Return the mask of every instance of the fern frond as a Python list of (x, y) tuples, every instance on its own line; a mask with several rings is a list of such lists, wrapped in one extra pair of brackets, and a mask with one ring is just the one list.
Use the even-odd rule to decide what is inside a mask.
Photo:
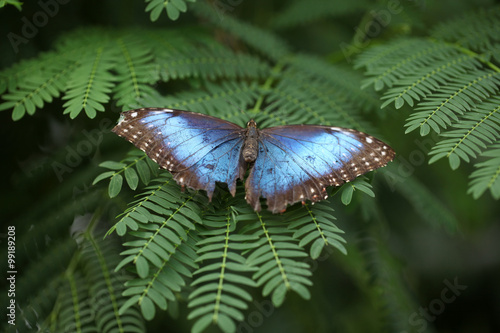
[(414, 112), (407, 120), (405, 133), (408, 133), (420, 127), (420, 135), (423, 136), (427, 135), (431, 129), (437, 133), (441, 133), (441, 128), (445, 129), (452, 124), (459, 121), (459, 116), (471, 110), (477, 103), (495, 93), (500, 89), (500, 72), (484, 71), (477, 71), (472, 74), (466, 74), (454, 80), (447, 85), (439, 89), (434, 93), (424, 99), (415, 110), (419, 112)]
[[(157, 223), (166, 228), (158, 230), (168, 233), (162, 236), (158, 236), (158, 241), (163, 241), (164, 236), (168, 242), (176, 240), (176, 244), (181, 244), (178, 238), (169, 239), (168, 229), (173, 228), (179, 232), (179, 237), (186, 237), (180, 230), (182, 230), (181, 224), (190, 229), (195, 229), (191, 221), (202, 223), (198, 214), (199, 209), (195, 202), (202, 197), (195, 194), (186, 194), (181, 195), (180, 188), (173, 179), (169, 172), (164, 171), (159, 177), (151, 182), (156, 183), (145, 188), (146, 191), (122, 214), (120, 219), (108, 232), (108, 234), (116, 230), (119, 236), (126, 234), (127, 227), (135, 231), (142, 227), (148, 230), (147, 223)], [(146, 234), (138, 234), (136, 237), (147, 239), (150, 237), (157, 237), (157, 233), (150, 235), (146, 231)], [(145, 259), (139, 255), (137, 258), (135, 256), (127, 257), (129, 261), (134, 260), (135, 263), (140, 257), (141, 264), (146, 263)], [(141, 265), (142, 270), (140, 275), (147, 275), (148, 266)], [(148, 246), (149, 242), (142, 244)]]
[(235, 322), (243, 321), (244, 317), (241, 310), (246, 310), (253, 297), (241, 286), (256, 287), (255, 281), (248, 277), (248, 273), (256, 270), (256, 268), (248, 266), (244, 257), (240, 254), (242, 250), (248, 250), (256, 247), (257, 236), (251, 235), (242, 235), (235, 232), (238, 221), (238, 215), (231, 209), (231, 203), (225, 203), (226, 208), (221, 208), (213, 214), (205, 215), (203, 222), (209, 229), (199, 234), (203, 239), (197, 243), (199, 256), (196, 262), (203, 262), (203, 266), (193, 273), (198, 276), (190, 285), (195, 288), (190, 294), (188, 307), (192, 309), (187, 319), (197, 318), (192, 330), (194, 332), (201, 332), (211, 323), (217, 324), (222, 331), (229, 332), (237, 330)]
[(353, 181), (346, 184), (340, 188), (342, 193), (341, 198), (342, 203), (346, 206), (350, 204), (355, 190), (358, 190), (370, 196), (371, 197), (375, 197), (375, 193), (373, 192), (371, 184), (368, 182), (366, 177), (362, 176), (357, 178)]
[(468, 193), (473, 195), (474, 199), (478, 199), (485, 191), (490, 190), (492, 197), (496, 199), (500, 199), (500, 143), (496, 143), (480, 155), (488, 160), (475, 164), (476, 170), (471, 174)]
[(500, 58), (500, 40), (498, 36), (500, 9), (498, 6), (486, 11), (481, 11), (443, 24), (436, 29), (430, 38), (405, 39), (372, 48), (358, 59), (358, 66), (366, 67), (366, 75), (371, 76), (365, 82), (365, 86), (373, 84), (376, 91), (388, 87), (381, 99), (386, 101), (382, 103), (381, 108), (393, 103), (397, 109), (407, 103), (411, 108), (416, 104), (415, 112), (406, 120), (406, 134), (418, 128), (422, 136), (429, 134), (431, 130), (447, 138), (437, 143), (430, 152), (430, 163), (447, 156), (452, 169), (458, 168), (461, 160), (468, 162), (476, 158), (489, 144), (497, 142), (500, 134), (500, 124), (498, 114), (498, 93), (500, 89), (500, 68), (489, 60)]
[(301, 56), (289, 59), (283, 69), (277, 65), (274, 71), (281, 74), (275, 76), (272, 90), (265, 88), (260, 91), (268, 104), (267, 108), (261, 111), (255, 117), (263, 127), (272, 126), (279, 124), (310, 123), (349, 127), (367, 131), (371, 129), (370, 125), (361, 119), (355, 110), (360, 110), (355, 101), (359, 99), (356, 93), (348, 87), (342, 87), (341, 79), (343, 71), (311, 57)]
[(299, 294), (303, 299), (310, 299), (310, 294), (306, 286), (313, 285), (309, 278), (311, 276), (310, 267), (305, 261), (300, 260), (308, 256), (305, 250), (299, 245), (299, 241), (293, 237), (293, 231), (286, 228), (284, 224), (279, 220), (266, 212), (262, 214), (251, 213), (248, 215), (242, 215), (240, 218), (244, 220), (252, 219), (253, 221), (244, 227), (240, 232), (258, 238), (256, 249), (251, 251), (247, 257), (247, 264), (258, 269), (252, 277), (262, 289), (262, 295), (266, 296), (271, 294), (272, 303), (276, 306), (280, 306), (283, 302), (288, 291), (292, 290)]
[(133, 108), (137, 101), (155, 92), (155, 90), (150, 86), (159, 80), (159, 66), (154, 61), (152, 50), (135, 34), (130, 34), (117, 39), (118, 48), (121, 55), (117, 60), (116, 68), (117, 72), (116, 80), (120, 82), (115, 88), (115, 93), (114, 97), (117, 101), (117, 105), (127, 109)]
[(58, 331), (65, 331), (80, 332), (83, 328), (91, 330), (98, 331), (96, 324), (94, 321), (94, 314), (92, 308), (92, 303), (88, 296), (89, 296), (89, 289), (84, 277), (80, 272), (75, 272), (72, 274), (66, 274), (66, 283), (61, 289), (57, 307), (59, 311), (57, 325)]
[(396, 109), (401, 108), (406, 103), (413, 108), (415, 101), (419, 101), (449, 82), (454, 79), (465, 74), (470, 70), (479, 68), (480, 64), (477, 60), (467, 55), (457, 55), (455, 57), (449, 56), (448, 59), (443, 59), (427, 66), (413, 69), (413, 73), (395, 81), (394, 86), (387, 91), (381, 99), (386, 100), (381, 106), (381, 108), (393, 103)]
[[(94, 239), (93, 235), (87, 234), (87, 240), (83, 242), (81, 252), (82, 269), (86, 276), (90, 305), (92, 312), (95, 316), (93, 319), (98, 332), (132, 331), (138, 332), (144, 329), (144, 321), (139, 317), (137, 308), (130, 308), (125, 312), (119, 313), (119, 308), (125, 303), (127, 298), (122, 293), (124, 288), (123, 283), (130, 277), (114, 273), (113, 270), (119, 259), (118, 252), (119, 247), (115, 241), (103, 241), (101, 235)], [(80, 309), (74, 305), (73, 309), (79, 311), (78, 313), (74, 313), (75, 318), (81, 318), (85, 313), (80, 313)], [(74, 293), (76, 290), (72, 287), (72, 297), (73, 301), (79, 301)]]
[(398, 80), (412, 74), (418, 70), (426, 69), (428, 65), (434, 64), (437, 61), (442, 61), (448, 59), (452, 55), (457, 54), (457, 52), (452, 46), (445, 44), (439, 44), (428, 40), (413, 38), (397, 39), (386, 44), (373, 47), (364, 52), (356, 59), (355, 68), (366, 67), (365, 75), (370, 76), (369, 78), (365, 79), (362, 85), (363, 89), (373, 84), (375, 90), (379, 91), (387, 87), (389, 88), (395, 85)]
[(161, 103), (169, 107), (177, 109), (194, 111), (222, 118), (238, 124), (244, 126), (248, 120), (248, 116), (242, 112), (258, 98), (258, 85), (251, 83), (234, 81), (230, 80), (219, 84), (206, 83), (204, 90), (178, 93), (163, 97), (158, 95), (149, 98), (144, 102), (151, 103)]
[(281, 39), (274, 35), (262, 29), (229, 16), (220, 11), (216, 6), (212, 7), (208, 4), (204, 2), (200, 2), (192, 9), (196, 14), (208, 20), (214, 25), (219, 27), (231, 34), (238, 37), (247, 44), (257, 51), (272, 59), (277, 61), (281, 60), (290, 54), (289, 46)]
[(317, 259), (320, 255), (324, 247), (329, 245), (334, 247), (346, 255), (346, 250), (343, 244), (346, 242), (343, 237), (339, 235), (345, 233), (332, 222), (336, 219), (332, 213), (334, 210), (328, 202), (321, 202), (314, 205), (305, 205), (305, 209), (299, 209), (287, 211), (284, 216), (289, 224), (288, 229), (295, 231), (292, 238), (299, 239), (299, 246), (304, 247), (311, 243), (310, 252), (311, 259)]
[(152, 319), (155, 314), (155, 304), (162, 309), (167, 309), (167, 301), (175, 301), (173, 293), (186, 284), (181, 276), (190, 277), (192, 270), (198, 268), (194, 262), (197, 256), (193, 249), (196, 241), (188, 234), (196, 228), (193, 223), (200, 223), (200, 210), (198, 205), (202, 199), (194, 194), (181, 194), (180, 189), (167, 171), (166, 172), (152, 182), (157, 184), (146, 187), (146, 192), (125, 211), (118, 222), (108, 233), (116, 229), (118, 235), (123, 235), (130, 228), (129, 235), (136, 238), (123, 244), (130, 249), (121, 253), (124, 257), (114, 270), (119, 271), (123, 266), (132, 263), (139, 278), (127, 283), (124, 294), (130, 297), (120, 310), (121, 313), (134, 304), (138, 303), (145, 318)]
[(133, 149), (127, 154), (129, 155), (120, 162), (108, 161), (100, 163), (99, 166), (107, 169), (113, 170), (102, 173), (95, 178), (92, 184), (93, 186), (104, 179), (110, 179), (108, 187), (108, 195), (112, 198), (118, 195), (121, 191), (124, 177), (130, 189), (134, 190), (138, 187), (139, 179), (141, 180), (144, 185), (148, 185), (152, 173), (155, 177), (158, 172), (158, 165), (150, 159), (141, 151), (137, 149)]
[[(155, 253), (156, 259), (154, 259), (157, 265), (151, 268), (151, 272), (148, 276), (135, 278), (128, 281), (124, 284), (126, 288), (123, 295), (129, 298), (120, 308), (120, 313), (127, 311), (132, 305), (139, 304), (143, 317), (149, 320), (154, 319), (156, 312), (156, 306), (163, 310), (167, 309), (169, 304), (176, 302), (176, 298), (175, 294), (181, 291), (187, 284), (186, 280), (191, 278), (194, 270), (198, 269), (198, 265), (194, 262), (197, 258), (196, 249), (196, 240), (190, 235), (183, 239), (181, 244), (169, 244), (169, 240), (165, 242), (157, 239), (158, 244), (152, 243), (148, 246)], [(125, 243), (126, 246), (140, 245), (139, 241)], [(116, 270), (120, 269), (122, 263), (117, 266)], [(131, 251), (125, 251), (124, 255)], [(151, 257), (151, 254), (144, 254)], [(185, 234), (189, 233), (189, 229)]]
[[(106, 103), (113, 97), (117, 105), (125, 109), (144, 106), (140, 103), (158, 93), (154, 86), (158, 81), (192, 77), (201, 77), (209, 79), (223, 78), (252, 78), (257, 79), (269, 74), (269, 67), (265, 62), (247, 54), (236, 54), (228, 49), (219, 45), (201, 32), (193, 32), (185, 36), (176, 36), (165, 42), (165, 37), (172, 33), (163, 31), (137, 30), (106, 31), (96, 28), (75, 31), (61, 38), (56, 44), (56, 51), (43, 55), (36, 59), (19, 63), (0, 73), (0, 91), (9, 90), (2, 96), (4, 101), (0, 106), (0, 110), (13, 109), (12, 119), (19, 120), (26, 114), (32, 115), (39, 108), (64, 92), (65, 108), (64, 112), (74, 119), (83, 109), (90, 118), (96, 117), (96, 111), (103, 111)], [(235, 85), (246, 84), (237, 81)], [(226, 88), (232, 84), (228, 82)]]
[(89, 118), (94, 118), (97, 111), (103, 112), (105, 109), (103, 104), (109, 101), (109, 95), (114, 85), (114, 77), (109, 71), (115, 67), (115, 60), (117, 56), (115, 50), (102, 46), (97, 48), (92, 56), (87, 56), (71, 74), (68, 82), (66, 86), (67, 90), (62, 100), (69, 100), (62, 106), (66, 107), (63, 114), (69, 114), (72, 120), (84, 109)]
[(241, 78), (260, 78), (269, 73), (269, 65), (256, 57), (245, 53), (235, 53), (219, 44), (215, 44), (213, 40), (200, 39), (193, 35), (193, 40), (187, 40), (180, 48), (167, 48), (167, 45), (163, 46), (165, 37), (156, 33), (151, 33), (147, 36), (163, 47), (156, 45), (155, 50), (156, 61), (160, 64), (160, 74), (163, 81), (167, 81), (175, 79), (183, 79), (189, 77), (200, 77), (212, 80), (222, 77), (230, 79)]
[(316, 57), (299, 54), (290, 59), (287, 63), (291, 66), (298, 72), (300, 76), (304, 76), (304, 81), (300, 82), (302, 86), (308, 86), (303, 82), (308, 82), (309, 80), (323, 82), (331, 88), (336, 94), (336, 98), (340, 100), (348, 100), (352, 105), (353, 109), (366, 111), (371, 110), (379, 110), (378, 96), (374, 92), (360, 89), (360, 84), (363, 78), (359, 73), (348, 70), (338, 66), (334, 66)]
[(162, 12), (165, 10), (169, 18), (173, 21), (177, 20), (179, 17), (181, 12), (187, 12), (187, 6), (186, 2), (196, 2), (196, 0), (145, 0), (146, 3), (148, 3), (145, 10), (146, 12), (150, 12), (150, 20), (153, 22), (157, 21)]
[(442, 136), (450, 139), (440, 141), (428, 154), (433, 155), (429, 161), (430, 164), (444, 157), (448, 157), (451, 169), (458, 169), (461, 159), (469, 163), (471, 157), (475, 159), (489, 144), (496, 142), (500, 139), (500, 96), (495, 96), (479, 105), (471, 111), (466, 113), (459, 123), (452, 125), (455, 129), (442, 134)]
[(442, 23), (435, 28), (431, 34), (433, 38), (455, 43), (464, 47), (482, 52), (488, 52), (494, 44), (500, 42), (500, 38), (498, 32), (500, 28), (500, 7), (496, 6), (488, 9), (482, 8), (475, 12), (468, 13), (461, 17)]
[[(15, 121), (19, 120), (26, 114), (33, 115), (37, 109), (43, 108), (44, 104), (52, 102), (53, 98), (58, 97), (64, 89), (70, 73), (75, 69), (76, 63), (70, 59), (51, 53), (47, 54), (38, 61), (28, 61), (15, 66), (6, 72), (5, 75), (13, 75), (5, 85), (9, 88), (9, 92), (1, 96), (6, 102), (0, 104), (0, 110), (13, 109), (11, 118)], [(30, 70), (30, 75), (22, 76), (23, 73), (27, 74)]]

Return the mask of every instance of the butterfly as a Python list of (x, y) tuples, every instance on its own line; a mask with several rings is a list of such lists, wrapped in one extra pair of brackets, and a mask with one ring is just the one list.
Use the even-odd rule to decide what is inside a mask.
[(250, 172), (245, 182), (246, 200), (256, 212), (261, 210), (260, 197), (267, 198), (267, 209), (274, 213), (284, 212), (288, 205), (307, 200), (316, 202), (327, 198), (326, 186), (339, 186), (367, 172), (384, 166), (394, 158), (395, 152), (390, 146), (375, 138), (359, 131), (337, 127), (313, 125), (292, 125), (258, 129), (255, 120), (250, 120), (245, 128), (218, 118), (198, 113), (164, 108), (143, 108), (123, 112), (118, 123), (111, 131), (126, 139), (143, 151), (162, 168), (171, 172), (175, 180), (183, 187), (206, 191), (208, 198), (211, 200), (217, 182), (226, 183), (230, 192), (234, 196), (236, 192), (236, 183), (238, 179), (243, 180), (248, 167)]

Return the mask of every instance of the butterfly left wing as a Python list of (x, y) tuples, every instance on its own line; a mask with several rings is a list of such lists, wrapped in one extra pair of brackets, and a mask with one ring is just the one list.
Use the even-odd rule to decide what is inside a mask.
[(207, 191), (207, 195), (211, 199), (215, 186), (215, 182), (226, 182), (233, 197), (236, 190), (236, 179), (243, 178), (246, 167), (245, 161), (240, 156), (244, 129), (237, 125), (221, 119), (194, 112), (157, 108), (145, 108), (128, 111), (123, 113), (119, 122), (112, 131), (128, 140), (143, 151), (163, 168), (169, 170), (180, 185)]
[(326, 186), (339, 186), (367, 172), (383, 166), (393, 159), (395, 154), (391, 147), (376, 138), (355, 130), (334, 127), (307, 125), (292, 125), (264, 129), (260, 131), (258, 156), (246, 182), (246, 198), (249, 204), (256, 210), (260, 210), (259, 196), (266, 198), (268, 209), (275, 213), (284, 211), (289, 204), (308, 199), (314, 202), (326, 199)]

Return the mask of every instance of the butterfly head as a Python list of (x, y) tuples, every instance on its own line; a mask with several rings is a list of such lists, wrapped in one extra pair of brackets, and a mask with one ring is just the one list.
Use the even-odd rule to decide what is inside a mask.
[(247, 124), (247, 128), (257, 128), (257, 124), (256, 124), (255, 120), (252, 119), (248, 121)]

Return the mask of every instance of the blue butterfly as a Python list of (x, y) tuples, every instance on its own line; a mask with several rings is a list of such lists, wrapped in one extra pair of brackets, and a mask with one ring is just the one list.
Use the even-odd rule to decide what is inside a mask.
[(161, 108), (142, 108), (122, 113), (121, 117), (113, 132), (126, 139), (142, 150), (161, 167), (171, 172), (177, 183), (184, 187), (205, 190), (210, 200), (215, 189), (216, 182), (226, 183), (231, 194), (235, 196), (237, 179), (243, 179), (248, 167), (250, 171), (245, 184), (247, 201), (255, 211), (261, 211), (260, 197), (267, 198), (267, 208), (274, 213), (284, 212), (287, 206), (300, 201), (310, 200), (316, 202), (327, 198), (326, 186), (339, 186), (367, 172), (384, 166), (394, 158), (395, 152), (385, 143), (373, 137), (358, 131), (336, 127), (309, 125), (293, 125), (258, 129), (255, 120), (250, 120), (245, 128), (221, 119), (198, 113)]

